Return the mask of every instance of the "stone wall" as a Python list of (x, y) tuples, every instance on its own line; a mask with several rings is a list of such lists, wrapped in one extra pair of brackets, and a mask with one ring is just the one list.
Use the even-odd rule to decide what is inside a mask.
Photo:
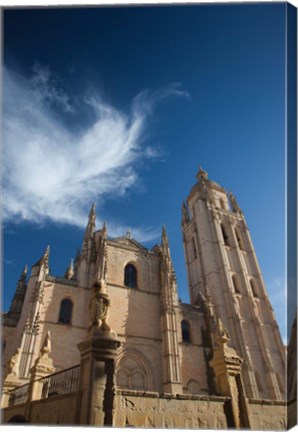
[(289, 401), (287, 409), (287, 428), (289, 429), (297, 425), (297, 400), (296, 398), (293, 400)]
[(119, 427), (127, 427), (131, 426), (140, 428), (144, 427), (151, 428), (189, 428), (196, 429), (200, 428), (207, 429), (227, 429), (226, 417), (224, 411), (224, 404), (228, 399), (223, 397), (185, 396), (176, 397), (171, 395), (161, 395), (152, 392), (143, 394), (135, 391), (118, 391), (116, 398), (116, 410), (114, 426)]
[[(44, 297), (44, 301), (41, 318), (44, 320), (41, 324), (43, 328), (42, 335), (46, 334), (47, 330), (51, 332), (52, 342), (52, 351), (51, 355), (53, 359), (55, 367), (57, 371), (65, 369), (79, 363), (80, 359), (77, 345), (85, 336), (89, 320), (89, 313), (88, 306), (90, 295), (90, 291), (86, 289), (71, 285), (66, 280), (65, 283), (57, 283), (51, 284), (47, 281), (47, 289)], [(73, 308), (71, 320), (71, 324), (58, 323), (61, 301), (66, 298), (71, 300), (73, 304)], [(40, 344), (42, 343), (43, 339), (41, 339)], [(39, 349), (36, 354), (38, 356)]]
[(124, 287), (124, 272), (125, 266), (129, 263), (133, 264), (137, 270), (137, 289), (140, 291), (160, 294), (159, 256), (154, 253), (143, 248), (141, 249), (133, 245), (128, 245), (119, 241), (114, 241), (110, 240), (108, 244), (107, 252), (108, 268), (107, 280), (108, 284), (117, 286)]
[[(178, 397), (168, 394), (160, 394), (156, 392), (147, 392), (122, 390), (118, 389), (115, 402), (115, 414), (113, 427), (122, 427), (154, 428), (205, 429), (214, 430), (228, 428), (226, 415), (229, 398), (214, 396), (182, 395)], [(30, 424), (57, 424), (72, 425), (76, 424), (76, 393), (67, 395), (55, 396), (41, 400), (31, 402), (30, 406), (23, 404), (7, 408), (2, 411), (2, 423), (8, 423), (11, 418), (17, 415), (24, 416)], [(252, 430), (286, 430), (286, 408), (284, 403), (277, 402), (249, 400), (250, 424)]]
[[(207, 361), (205, 357), (207, 353), (207, 342), (203, 339), (204, 318), (203, 313), (199, 311), (198, 307), (186, 304), (180, 304), (179, 308), (177, 308), (176, 313), (178, 320), (178, 331), (181, 355), (181, 369), (182, 377), (183, 393), (190, 394), (209, 394), (209, 389), (207, 365)], [(181, 322), (182, 320), (186, 320), (189, 324), (190, 336), (190, 342), (182, 341)]]
[(29, 407), (27, 404), (16, 405), (12, 407), (6, 408), (2, 411), (2, 423), (8, 423), (14, 416), (19, 415), (24, 416), (29, 424), (44, 424), (59, 425), (57, 424), (71, 425), (75, 425), (76, 405), (76, 393), (68, 395), (56, 396), (49, 398), (31, 402)]
[(251, 429), (256, 430), (282, 430), (286, 429), (286, 406), (284, 402), (277, 402), (265, 400), (249, 400), (250, 419)]
[(32, 406), (30, 419), (30, 423), (35, 424), (60, 424), (71, 425), (75, 424), (76, 406), (76, 393), (71, 395), (67, 395), (52, 397), (45, 400), (36, 401)]

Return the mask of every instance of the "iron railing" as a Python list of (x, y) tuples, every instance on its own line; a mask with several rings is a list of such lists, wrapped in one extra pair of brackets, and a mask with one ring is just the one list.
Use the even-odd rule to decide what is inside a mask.
[(28, 397), (29, 384), (28, 383), (26, 384), (21, 386), (14, 389), (9, 392), (10, 393), (9, 398), (8, 405), (11, 406), (18, 405), (26, 402)]
[(79, 375), (80, 365), (77, 365), (68, 369), (58, 372), (40, 379), (43, 384), (42, 395), (42, 399), (56, 395), (62, 395), (71, 393), (76, 391), (78, 387)]
[[(80, 364), (70, 368), (47, 376), (33, 382), (40, 382), (42, 385), (41, 399), (45, 399), (55, 395), (60, 395), (69, 394), (76, 391), (78, 388), (79, 378)], [(9, 392), (9, 400), (8, 405), (11, 406), (18, 405), (26, 402), (28, 398), (29, 387), (31, 383), (26, 384), (21, 386), (14, 389)]]

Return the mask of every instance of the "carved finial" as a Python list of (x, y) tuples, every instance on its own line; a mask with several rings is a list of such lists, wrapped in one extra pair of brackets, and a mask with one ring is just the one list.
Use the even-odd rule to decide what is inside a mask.
[(31, 379), (36, 379), (37, 375), (39, 376), (42, 375), (44, 376), (52, 373), (55, 371), (55, 367), (53, 365), (53, 360), (48, 356), (51, 352), (51, 338), (50, 331), (48, 331), (46, 335), (43, 343), (41, 348), (39, 357), (35, 360), (33, 367), (30, 370), (31, 375)]
[(42, 264), (46, 264), (44, 265), (48, 266), (49, 258), (50, 249), (50, 245), (48, 245), (42, 258), (41, 257), (42, 263)]
[(164, 224), (162, 227), (162, 243), (161, 241), (162, 250), (167, 253), (168, 253), (169, 246), (168, 239), (165, 226)]
[(162, 239), (167, 239), (167, 236), (166, 229), (165, 225), (162, 225)]
[(27, 271), (28, 270), (27, 265), (26, 265), (23, 270), (17, 283), (17, 285), (15, 293), (10, 306), (9, 312), (5, 315), (7, 319), (14, 323), (16, 325), (20, 317), (23, 305), (23, 303), (27, 289), (27, 283), (26, 279)]
[(236, 199), (233, 193), (231, 191), (229, 194), (230, 201), (233, 211), (234, 212), (240, 214), (242, 214), (242, 211), (238, 204)]
[(95, 228), (96, 221), (95, 204), (93, 203), (90, 210), (89, 214), (88, 221), (85, 231), (84, 236), (82, 247), (82, 255), (86, 255), (90, 245), (89, 244), (89, 239), (93, 236)]
[(44, 264), (47, 268), (49, 264), (49, 256), (50, 250), (50, 246), (48, 245), (45, 252), (44, 256), (42, 258), (42, 264)]
[(95, 204), (93, 203), (90, 210), (88, 220), (87, 226), (85, 232), (85, 238), (90, 237), (93, 233), (95, 228), (96, 216), (95, 208)]
[(129, 228), (126, 233), (126, 237), (127, 239), (131, 239), (131, 233)]
[(200, 167), (197, 176), (196, 176), (198, 181), (200, 194), (200, 198), (204, 200), (208, 200), (210, 198), (209, 194), (208, 185), (209, 187), (208, 173), (205, 171)]
[(46, 265), (44, 266), (48, 267), (49, 261), (50, 246), (48, 245), (44, 253), (44, 254), (37, 262), (33, 267), (37, 266)]
[(17, 284), (16, 295), (24, 294), (26, 290), (27, 286), (26, 281), (26, 279), (28, 268), (26, 264), (21, 274)]
[(95, 207), (95, 203), (93, 203), (90, 210), (89, 214), (88, 225), (91, 226), (89, 227), (93, 229), (95, 228), (96, 216)]
[(227, 330), (224, 326), (220, 318), (219, 317), (217, 321), (218, 329), (218, 334), (224, 344), (230, 340), (230, 337)]
[(89, 214), (89, 218), (93, 217), (94, 215), (95, 217), (95, 203), (92, 203)]
[(21, 348), (18, 348), (15, 353), (11, 358), (8, 365), (8, 373), (13, 375), (18, 376), (19, 370), (18, 372), (19, 367), (19, 363), (21, 352)]
[(71, 259), (70, 263), (66, 271), (65, 276), (66, 279), (71, 279), (73, 277), (74, 273), (74, 268), (73, 259)]
[(199, 170), (197, 176), (197, 178), (198, 180), (202, 179), (206, 179), (204, 180), (208, 179), (208, 174), (205, 170), (204, 171), (200, 165)]
[(76, 258), (75, 256), (74, 265), (74, 274), (77, 271), (79, 264), (81, 256), (81, 250), (79, 249), (77, 249)]
[(182, 225), (187, 224), (188, 224), (190, 219), (189, 215), (189, 211), (184, 201), (183, 200), (182, 207)]
[(41, 352), (42, 355), (47, 354), (49, 354), (51, 351), (51, 336), (50, 331), (48, 331), (43, 343), (42, 347), (40, 352)]

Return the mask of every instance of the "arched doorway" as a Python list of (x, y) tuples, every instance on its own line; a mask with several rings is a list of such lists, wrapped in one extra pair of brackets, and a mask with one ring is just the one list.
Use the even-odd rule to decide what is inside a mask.
[(6, 423), (28, 423), (27, 419), (24, 416), (20, 415), (15, 415)]

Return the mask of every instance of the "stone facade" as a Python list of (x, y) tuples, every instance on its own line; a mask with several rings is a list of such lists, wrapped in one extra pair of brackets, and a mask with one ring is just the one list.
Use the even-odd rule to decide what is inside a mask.
[[(242, 428), (277, 429), (286, 427), (285, 390), (284, 385), (285, 363), (284, 349), (258, 264), (244, 216), (234, 196), (209, 179), (206, 172), (200, 169), (197, 176), (198, 180), (182, 209), (182, 228), (191, 304), (184, 304), (179, 301), (177, 286), (166, 230), (162, 228), (161, 243), (149, 250), (132, 238), (129, 232), (123, 237), (109, 239), (106, 225), (95, 231), (95, 207), (91, 208), (81, 250), (62, 278), (49, 274), (50, 247), (33, 267), (27, 283), (27, 268), (22, 272), (10, 310), (3, 317), (3, 335), (5, 346), (2, 366), (4, 381), (4, 420), (8, 421), (17, 413), (32, 423), (50, 423), (41, 410), (52, 411), (57, 398), (61, 401), (55, 423), (150, 427), (205, 428), (213, 429), (231, 427)], [(65, 370), (80, 364), (80, 376), (76, 395), (64, 394), (48, 398), (40, 386), (46, 375)], [(26, 404), (15, 406), (8, 403), (9, 390), (30, 382)], [(68, 406), (76, 406), (76, 417)]]

